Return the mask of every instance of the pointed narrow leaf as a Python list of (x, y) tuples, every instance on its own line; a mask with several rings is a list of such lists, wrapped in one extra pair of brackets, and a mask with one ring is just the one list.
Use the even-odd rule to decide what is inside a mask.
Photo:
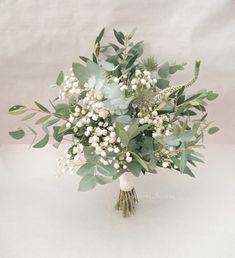
[(50, 113), (50, 111), (42, 105), (39, 103), (35, 101), (34, 102), (39, 109), (44, 112)]
[(100, 42), (104, 34), (105, 28), (103, 28), (96, 39), (95, 44), (96, 42), (96, 44)]
[(64, 80), (64, 75), (62, 71), (61, 71), (58, 76), (56, 82), (56, 83), (59, 87), (63, 82)]
[(42, 117), (34, 123), (37, 125), (43, 123), (51, 117), (51, 115), (47, 115)]
[(23, 118), (22, 117), (22, 121), (26, 121), (26, 120), (30, 119), (36, 115), (38, 113), (33, 113), (29, 114)]
[(9, 114), (14, 115), (18, 115), (23, 113), (27, 111), (27, 107), (22, 105), (15, 105), (11, 107), (8, 111)]

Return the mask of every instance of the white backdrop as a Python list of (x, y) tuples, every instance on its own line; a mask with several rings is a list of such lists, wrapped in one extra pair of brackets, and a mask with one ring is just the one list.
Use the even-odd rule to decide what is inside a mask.
[(89, 55), (91, 51), (95, 37), (104, 26), (108, 29), (105, 38), (110, 41), (113, 27), (128, 33), (137, 25), (136, 41), (145, 39), (146, 54), (155, 55), (161, 63), (166, 60), (187, 61), (189, 65), (185, 71), (175, 76), (176, 80), (182, 81), (192, 77), (192, 68), (195, 60), (202, 60), (200, 78), (192, 90), (197, 90), (207, 87), (220, 93), (220, 98), (209, 106), (210, 120), (217, 120), (216, 124), (222, 129), (217, 135), (206, 139), (210, 143), (235, 143), (235, 135), (233, 131), (235, 124), (235, 117), (232, 112), (235, 108), (235, 78), (234, 74), (235, 46), (235, 1), (231, 0), (178, 0), (174, 1), (168, 0), (123, 0), (115, 1), (101, 0), (97, 1), (87, 0), (42, 0), (38, 1), (28, 0), (0, 0), (0, 7), (0, 92), (1, 96), (0, 107), (0, 142), (5, 143), (13, 142), (6, 133), (19, 125), (17, 120), (7, 115), (8, 107), (16, 103), (29, 103), (36, 99), (43, 103), (48, 104), (48, 99), (56, 93), (48, 89), (49, 84), (54, 83), (60, 69), (66, 71), (70, 66), (72, 62), (78, 60), (78, 55)]

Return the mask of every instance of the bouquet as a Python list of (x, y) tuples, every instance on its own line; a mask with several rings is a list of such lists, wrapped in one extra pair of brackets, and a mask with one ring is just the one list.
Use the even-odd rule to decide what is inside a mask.
[(15, 105), (9, 109), (9, 114), (16, 115), (27, 114), (22, 120), (36, 119), (34, 123), (42, 126), (43, 137), (35, 143), (39, 135), (31, 126), (27, 125), (9, 133), (15, 139), (20, 139), (30, 132), (34, 137), (33, 148), (41, 148), (48, 144), (50, 137), (54, 139), (56, 148), (64, 141), (71, 141), (69, 148), (65, 152), (64, 156), (57, 160), (62, 172), (75, 173), (81, 177), (79, 191), (87, 191), (92, 189), (97, 185), (103, 185), (119, 179), (120, 185), (120, 192), (115, 208), (122, 211), (124, 217), (134, 213), (138, 200), (132, 180), (133, 176), (137, 177), (141, 174), (157, 174), (157, 168), (161, 167), (194, 177), (191, 168), (196, 166), (196, 162), (203, 162), (202, 155), (198, 152), (198, 148), (203, 147), (203, 140), (205, 132), (212, 134), (218, 131), (218, 127), (211, 127), (207, 119), (206, 105), (219, 95), (211, 91), (201, 90), (195, 94), (186, 95), (186, 89), (195, 83), (199, 75), (200, 62), (196, 60), (194, 73), (190, 81), (177, 85), (171, 85), (169, 78), (178, 71), (184, 70), (186, 64), (171, 63), (167, 62), (159, 64), (154, 57), (141, 58), (143, 51), (143, 41), (135, 43), (132, 40), (135, 31), (126, 35), (114, 29), (115, 43), (101, 44), (105, 29), (102, 29), (95, 41), (94, 50), (90, 58), (80, 56), (81, 62), (73, 63), (72, 67), (66, 76), (60, 71), (55, 85), (58, 89), (58, 97), (50, 102), (51, 107), (47, 108), (43, 105), (35, 101), (33, 106)]

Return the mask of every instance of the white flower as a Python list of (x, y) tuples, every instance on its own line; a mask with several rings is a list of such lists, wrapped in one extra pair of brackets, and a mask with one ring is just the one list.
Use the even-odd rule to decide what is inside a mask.
[(119, 83), (119, 79), (116, 77), (114, 77), (113, 80), (115, 83)]
[(169, 162), (165, 161), (162, 163), (162, 167), (167, 168), (169, 166)]
[(103, 152), (102, 150), (100, 154), (102, 157), (106, 157), (106, 153), (103, 149)]
[(117, 163), (115, 163), (114, 166), (115, 170), (116, 169), (120, 168), (119, 164)]
[(69, 122), (66, 123), (66, 128), (69, 128), (67, 129), (71, 128), (71, 123)]
[(84, 133), (87, 138), (90, 134), (90, 131), (85, 131), (85, 133)]
[(113, 152), (114, 148), (113, 150), (113, 147), (109, 146), (111, 147), (107, 147), (109, 148), (107, 149), (109, 152)]
[(145, 119), (143, 118), (142, 117), (139, 121), (140, 124), (144, 124), (145, 123)]
[(145, 79), (141, 79), (141, 84), (145, 85), (146, 84), (146, 80)]
[(132, 157), (128, 156), (127, 155), (126, 160), (129, 164), (132, 160)]
[(111, 139), (112, 138), (115, 138), (116, 137), (116, 133), (112, 131), (110, 134)]
[(76, 124), (77, 127), (79, 128), (83, 126), (83, 125), (79, 120)]
[(115, 153), (119, 153), (120, 151), (121, 150), (117, 147), (115, 147), (114, 150)]
[(130, 152), (126, 152), (126, 157), (129, 157), (130, 156)]
[(127, 166), (125, 165), (123, 165), (123, 169), (127, 169)]
[(133, 84), (132, 87), (133, 90), (136, 90), (137, 89), (137, 85)]
[(97, 121), (98, 119), (98, 115), (94, 114), (92, 116), (92, 120)]

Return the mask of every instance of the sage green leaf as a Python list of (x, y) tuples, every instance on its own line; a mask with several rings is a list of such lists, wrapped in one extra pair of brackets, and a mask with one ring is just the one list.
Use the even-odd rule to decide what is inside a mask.
[(21, 129), (17, 129), (19, 130), (9, 132), (9, 135), (13, 138), (18, 140), (19, 139), (23, 138), (25, 136), (25, 132)]
[(167, 145), (174, 146), (178, 146), (180, 144), (180, 140), (175, 136), (173, 135), (169, 135), (171, 136), (166, 136), (162, 138), (163, 142), (167, 144)]
[(58, 122), (60, 119), (56, 118), (51, 120), (50, 120), (46, 122), (43, 126), (47, 128), (48, 127)]
[(39, 103), (35, 101), (34, 102), (39, 109), (44, 112), (50, 113), (50, 111), (42, 105)]
[(87, 163), (83, 165), (78, 169), (76, 173), (81, 176), (84, 177), (82, 176), (89, 175), (94, 175), (96, 171), (96, 169), (95, 165), (89, 162), (87, 162)]
[(88, 72), (86, 68), (87, 67), (85, 67), (82, 65), (78, 63), (73, 63), (72, 66), (73, 72), (75, 76), (80, 82), (84, 84), (84, 83), (88, 81)]
[(54, 133), (53, 131), (53, 135), (54, 139), (58, 142), (61, 142), (63, 138), (63, 135), (58, 133), (60, 132), (59, 131), (61, 127), (59, 126), (54, 126), (53, 129)]
[(30, 119), (36, 115), (38, 113), (33, 113), (29, 114), (23, 118), (22, 117), (22, 121), (26, 121), (26, 120)]
[(111, 178), (105, 177), (101, 175), (97, 175), (95, 176), (96, 178), (96, 182), (102, 185), (109, 183), (113, 181)]
[(132, 66), (135, 62), (138, 57), (138, 55), (136, 55), (131, 58), (130, 59), (127, 64), (126, 67), (126, 69), (128, 69), (132, 67)]
[(115, 121), (119, 123), (127, 125), (130, 124), (131, 120), (131, 117), (128, 115), (123, 115), (115, 117)]
[(116, 70), (117, 66), (115, 67), (113, 63), (108, 62), (104, 60), (101, 60), (101, 64), (104, 69), (104, 70), (108, 71), (112, 71)]
[(79, 187), (79, 191), (88, 191), (92, 189), (96, 186), (96, 177), (93, 175), (87, 175), (83, 177), (80, 182)]
[(192, 155), (188, 155), (188, 159), (191, 160), (196, 161), (202, 163), (206, 163), (201, 159)]
[(121, 141), (124, 146), (127, 146), (129, 141), (129, 137), (122, 124), (118, 123), (116, 123), (116, 132), (118, 137), (120, 137)]
[(35, 135), (37, 135), (36, 131), (34, 129), (27, 125), (27, 128)]
[(61, 71), (58, 76), (56, 82), (56, 83), (59, 87), (63, 82), (64, 80), (64, 75), (62, 71)]
[(86, 63), (88, 61), (92, 61), (88, 58), (83, 56), (79, 56), (80, 59)]
[(124, 37), (123, 33), (119, 32), (117, 32), (114, 28), (113, 30), (114, 34), (117, 40), (120, 44), (124, 45)]
[(158, 71), (158, 75), (162, 78), (167, 78), (169, 74), (169, 68), (170, 70), (169, 64), (170, 63), (166, 62), (165, 63), (161, 65)]
[(169, 81), (165, 79), (157, 79), (157, 84), (156, 82), (157, 87), (161, 89), (165, 89), (165, 88), (169, 87)]
[(180, 166), (179, 167), (181, 172), (185, 172), (184, 171), (186, 167), (187, 161), (187, 154), (184, 150), (181, 155), (180, 164)]
[(33, 148), (42, 148), (48, 143), (49, 139), (49, 135), (47, 134), (43, 137), (45, 138), (42, 138), (39, 142), (34, 145), (33, 144)]
[(207, 94), (207, 98), (210, 102), (211, 101), (215, 99), (219, 96), (218, 94), (211, 91), (210, 90)]
[(147, 171), (149, 170), (147, 162), (142, 159), (139, 155), (133, 152), (131, 152), (132, 155), (137, 162)]
[(186, 131), (182, 133), (181, 132), (180, 139), (182, 142), (187, 142), (193, 140), (193, 139), (195, 132), (194, 130), (188, 130)]
[(97, 162), (97, 156), (96, 156), (94, 147), (89, 146), (85, 146), (83, 151), (84, 153), (84, 155), (87, 161), (89, 161), (91, 163), (96, 164)]
[(139, 176), (142, 170), (142, 165), (140, 165), (140, 163), (135, 161), (131, 161), (133, 162), (127, 164), (128, 170), (129, 171), (134, 175), (137, 177)]
[(128, 52), (128, 54), (131, 54), (135, 56), (136, 55), (138, 55), (139, 58), (143, 53), (143, 42), (145, 41), (141, 41), (137, 43), (132, 47), (131, 48)]
[(208, 133), (211, 135), (219, 131), (219, 128), (217, 127), (211, 127), (210, 129), (209, 127)]
[(105, 28), (103, 28), (100, 32), (98, 36), (95, 41), (95, 44), (99, 43), (101, 40), (104, 34), (105, 30)]
[(27, 111), (27, 107), (22, 105), (15, 105), (11, 107), (8, 111), (9, 114), (14, 115), (19, 115)]
[(169, 69), (170, 74), (174, 74), (175, 73), (179, 70), (184, 70), (184, 67), (183, 66), (187, 64), (181, 64), (183, 65), (177, 64), (179, 65), (171, 65)]
[(130, 139), (134, 138), (138, 135), (149, 127), (149, 126), (150, 125), (146, 124), (139, 126), (139, 123), (137, 119), (128, 129), (128, 133), (127, 131), (129, 138)]
[(37, 124), (35, 125), (42, 124), (43, 123), (51, 117), (51, 115), (47, 115), (42, 117), (34, 123)]
[(97, 164), (97, 168), (98, 172), (106, 176), (114, 176), (116, 174), (116, 170), (113, 166), (113, 165), (108, 164), (110, 165)]
[(195, 178), (195, 176), (192, 172), (190, 168), (187, 166), (186, 167), (183, 173)]

